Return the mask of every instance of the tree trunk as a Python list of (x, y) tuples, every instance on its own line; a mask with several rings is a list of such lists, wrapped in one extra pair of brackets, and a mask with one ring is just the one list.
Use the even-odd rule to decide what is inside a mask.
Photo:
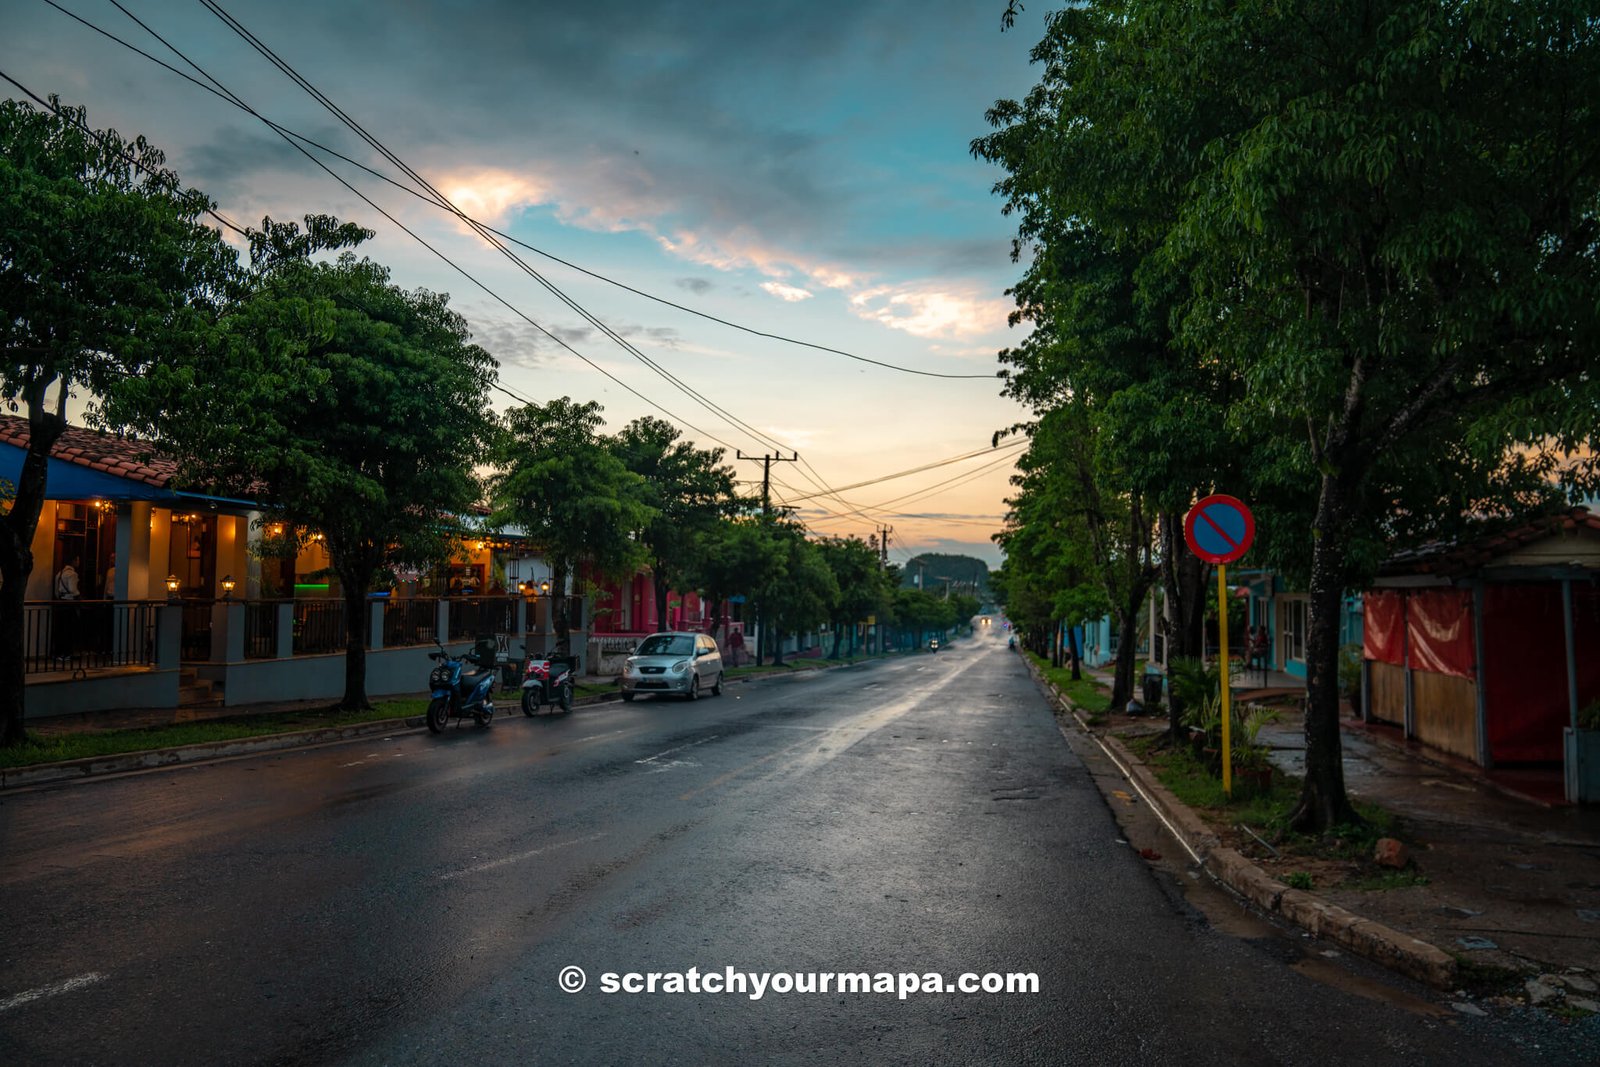
[(565, 561), (551, 561), (551, 580), (552, 614), (553, 624), (556, 635), (556, 644), (550, 655), (558, 657), (571, 657), (570, 626), (566, 590), (569, 566)]
[(829, 658), (834, 659), (840, 658), (840, 649), (844, 633), (841, 625), (836, 619), (833, 624), (833, 646)]
[(1306, 743), (1305, 776), (1301, 797), (1289, 821), (1292, 828), (1305, 832), (1322, 833), (1341, 823), (1361, 823), (1348, 798), (1344, 783), (1339, 719), (1338, 664), (1339, 615), (1343, 597), (1343, 563), (1347, 551), (1348, 523), (1345, 512), (1343, 489), (1333, 475), (1324, 476), (1314, 529), (1317, 533), (1313, 549), (1307, 644), (1307, 692), (1304, 730)]
[[(1204, 651), (1204, 622), (1208, 567), (1188, 549), (1183, 537), (1183, 514), (1165, 511), (1160, 517), (1163, 585), (1173, 617), (1170, 621), (1164, 618), (1152, 620), (1152, 634), (1158, 625), (1165, 626), (1168, 662), (1177, 657), (1202, 658)], [(1184, 736), (1182, 722), (1186, 709), (1168, 686), (1169, 738), (1175, 742)]]
[(1071, 662), (1071, 679), (1075, 681), (1081, 681), (1081, 650), (1079, 646), (1077, 627), (1072, 625), (1067, 625), (1066, 630), (1068, 649)]
[(651, 572), (655, 592), (657, 621), (656, 629), (660, 631), (671, 630), (675, 628), (669, 614), (668, 598), (670, 592), (664, 571), (658, 562)]
[[(67, 426), (64, 419), (51, 412), (40, 413), (30, 397), (30, 437), (10, 510), (0, 521), (0, 748), (21, 745), (25, 739), (25, 600), (28, 580), (36, 564), (31, 549), (47, 490), (47, 456)], [(42, 404), (42, 388), (37, 397)]]
[(347, 710), (363, 710), (371, 707), (366, 692), (366, 652), (370, 634), (370, 612), (367, 595), (370, 578), (364, 578), (352, 570), (336, 569), (342, 585), (346, 619), (345, 692), (337, 707)]
[(1117, 612), (1118, 626), (1118, 649), (1111, 702), (1111, 710), (1125, 708), (1134, 695), (1134, 676), (1137, 663), (1137, 642), (1139, 602), (1135, 601), (1131, 609), (1125, 607)]

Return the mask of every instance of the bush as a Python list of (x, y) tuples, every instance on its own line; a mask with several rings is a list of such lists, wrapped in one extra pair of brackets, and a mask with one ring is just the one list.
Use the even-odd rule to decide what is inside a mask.
[(1351, 643), (1339, 647), (1337, 674), (1340, 694), (1353, 705), (1358, 704), (1360, 699), (1363, 656), (1361, 645)]

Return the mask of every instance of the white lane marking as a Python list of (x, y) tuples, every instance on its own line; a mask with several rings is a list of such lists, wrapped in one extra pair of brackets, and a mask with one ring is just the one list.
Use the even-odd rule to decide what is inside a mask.
[(32, 990), (17, 994), (0, 1001), (0, 1012), (5, 1012), (35, 1001), (67, 993), (105, 980), (110, 976), (97, 972), (91, 972)]
[[(662, 757), (716, 740), (721, 735), (713, 735), (702, 740), (678, 746), (635, 761), (636, 764), (646, 765), (653, 764)], [(667, 766), (678, 765), (680, 761), (671, 761)]]
[(605, 836), (604, 831), (589, 836), (544, 846), (517, 854), (504, 857), (440, 875), (440, 880), (451, 880), (473, 874), (481, 873), (528, 859), (556, 850), (597, 840)]

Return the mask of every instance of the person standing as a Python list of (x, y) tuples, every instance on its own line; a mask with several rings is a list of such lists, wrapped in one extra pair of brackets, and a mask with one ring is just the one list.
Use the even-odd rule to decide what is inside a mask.
[(73, 556), (56, 575), (53, 589), (55, 601), (60, 602), (53, 612), (51, 632), (54, 658), (58, 665), (63, 665), (75, 654), (78, 609), (76, 603), (80, 595), (78, 570), (79, 556)]
[(115, 551), (110, 555), (108, 564), (103, 578), (102, 595), (105, 600), (116, 600), (116, 585), (117, 563)]

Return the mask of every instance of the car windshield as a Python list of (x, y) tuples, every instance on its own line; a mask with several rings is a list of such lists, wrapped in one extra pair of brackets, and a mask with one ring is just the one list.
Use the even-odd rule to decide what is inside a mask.
[(654, 635), (642, 642), (637, 651), (637, 655), (688, 655), (694, 651), (694, 637), (679, 635)]

